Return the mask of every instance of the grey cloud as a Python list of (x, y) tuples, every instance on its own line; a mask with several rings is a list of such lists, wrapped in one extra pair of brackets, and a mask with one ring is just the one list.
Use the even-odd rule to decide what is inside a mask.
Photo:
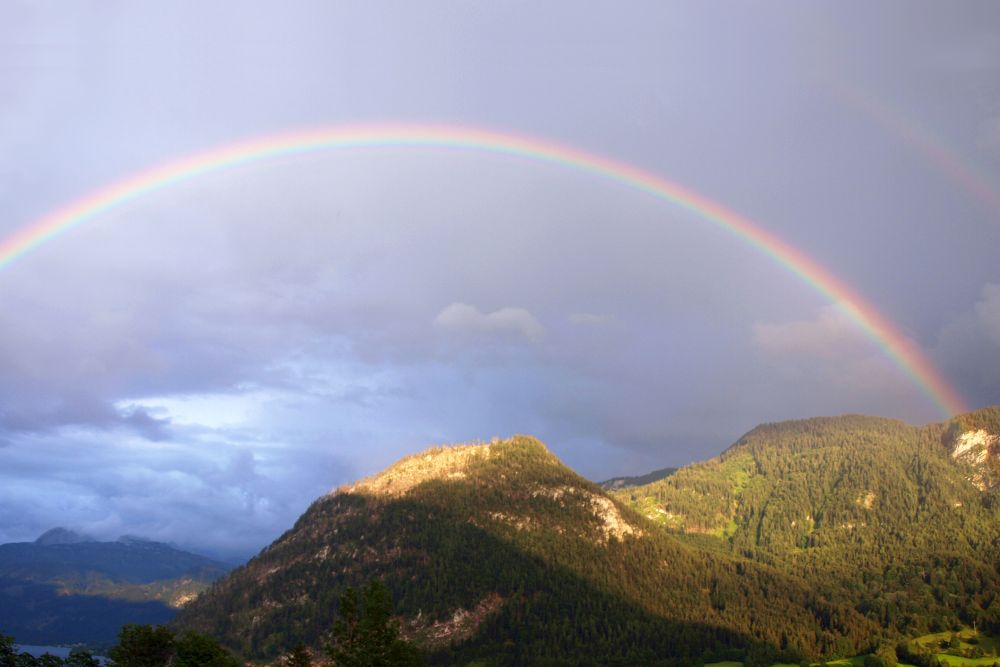
[(980, 145), (985, 149), (995, 156), (1000, 155), (1000, 116), (995, 116), (984, 119), (981, 123), (980, 130)]
[(1000, 284), (988, 284), (983, 287), (981, 300), (975, 304), (975, 313), (985, 335), (998, 345), (1000, 345)]
[(153, 416), (148, 410), (140, 407), (133, 407), (121, 413), (121, 422), (147, 439), (153, 441), (160, 441), (169, 437), (169, 430), (170, 420)]
[[(768, 374), (764, 395), (772, 394), (782, 395), (791, 404), (816, 402), (829, 406), (829, 412), (873, 412), (868, 406), (881, 405), (885, 413), (894, 413), (912, 421), (928, 421), (941, 416), (929, 412), (924, 418), (910, 406), (921, 404), (928, 407), (932, 404), (910, 380), (862, 330), (835, 306), (827, 306), (820, 309), (812, 319), (773, 323), (756, 322), (753, 327), (753, 338), (760, 364), (758, 372)], [(795, 398), (791, 390), (797, 385), (803, 388), (803, 394)]]
[(569, 314), (568, 320), (571, 324), (578, 325), (589, 326), (606, 324), (611, 320), (607, 316), (590, 313), (580, 312)]
[[(323, 492), (330, 478), (346, 478), (347, 473), (334, 457), (305, 455), (300, 446), (290, 446), (276, 458), (269, 452), (270, 463), (262, 464), (252, 449), (210, 437), (183, 445), (162, 443), (150, 451), (131, 442), (108, 447), (106, 437), (91, 437), (69, 432), (35, 438), (33, 458), (43, 463), (31, 463), (28, 452), (13, 449), (0, 478), (4, 491), (0, 496), (0, 505), (9, 508), (26, 506), (20, 521), (4, 525), (0, 540), (31, 539), (53, 525), (71, 525), (108, 540), (126, 532), (207, 549), (230, 555), (246, 555), (284, 530), (312, 499)], [(28, 486), (18, 480), (34, 477), (30, 470), (40, 465), (45, 473)], [(43, 495), (35, 502), (28, 502), (40, 491)]]
[(973, 407), (997, 404), (1000, 400), (1000, 318), (1000, 288), (995, 284), (988, 283), (982, 287), (979, 300), (967, 311), (963, 313), (943, 328), (935, 351), (936, 357), (957, 383)]

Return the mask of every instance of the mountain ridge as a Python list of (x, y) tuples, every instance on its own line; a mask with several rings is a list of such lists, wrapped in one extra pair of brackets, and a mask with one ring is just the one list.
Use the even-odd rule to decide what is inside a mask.
[(88, 542), (95, 542), (97, 540), (87, 535), (80, 533), (61, 527), (56, 527), (46, 531), (32, 542), (37, 545), (74, 544)]
[[(752, 429), (718, 457), (683, 468), (669, 479), (611, 494), (679, 538), (773, 566), (801, 578), (833, 597), (843, 599), (890, 632), (927, 631), (963, 623), (1000, 628), (1000, 575), (996, 550), (1000, 542), (1000, 515), (995, 498), (995, 434), (1000, 432), (1000, 407), (982, 409), (942, 422), (913, 427), (897, 420), (855, 415), (765, 424)], [(959, 581), (977, 581), (971, 589)]]
[[(589, 664), (687, 664), (706, 657), (738, 656), (749, 647), (793, 659), (830, 651), (838, 641), (856, 652), (878, 635), (877, 628), (854, 610), (814, 595), (801, 581), (763, 564), (701, 551), (674, 538), (561, 463), (541, 442), (524, 435), (502, 440), (417, 453), (356, 485), (345, 485), (315, 501), (292, 528), (244, 566), (218, 582), (179, 614), (176, 625), (220, 637), (228, 647), (255, 659), (272, 657), (299, 641), (317, 648), (333, 621), (339, 591), (373, 576), (384, 578), (395, 596), (402, 625), (440, 665), (476, 659), (500, 660), (501, 664), (533, 663), (546, 658), (557, 644), (563, 656), (588, 656)], [(459, 630), (448, 630), (453, 618), (476, 618), (476, 622)]]

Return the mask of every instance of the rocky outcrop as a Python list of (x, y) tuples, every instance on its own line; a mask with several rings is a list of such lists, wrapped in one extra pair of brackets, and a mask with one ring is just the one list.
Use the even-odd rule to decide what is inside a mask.
[(1000, 457), (1000, 436), (991, 433), (984, 429), (975, 429), (966, 431), (955, 435), (951, 447), (951, 455), (952, 459), (969, 467), (970, 471), (967, 479), (983, 492), (993, 491), (1000, 482)]

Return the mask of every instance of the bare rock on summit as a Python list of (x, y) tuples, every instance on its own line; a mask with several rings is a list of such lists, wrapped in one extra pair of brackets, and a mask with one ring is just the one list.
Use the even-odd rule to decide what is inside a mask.
[(498, 441), (490, 443), (437, 447), (403, 458), (382, 472), (338, 488), (334, 492), (352, 493), (398, 497), (406, 495), (412, 488), (426, 481), (437, 479), (457, 480), (466, 478), (468, 468), (472, 463), (484, 461), (490, 458), (491, 449)]

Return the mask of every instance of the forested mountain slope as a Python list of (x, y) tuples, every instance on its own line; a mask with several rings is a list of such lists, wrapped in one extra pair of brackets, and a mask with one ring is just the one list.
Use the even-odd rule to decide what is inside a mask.
[(894, 420), (859, 416), (814, 419), (763, 425), (752, 430), (716, 459), (686, 467), (670, 477), (648, 485), (612, 493), (619, 500), (686, 541), (770, 565), (805, 580), (825, 597), (853, 607), (886, 629), (913, 632), (943, 629), (959, 621), (1000, 630), (1000, 506), (996, 501), (1000, 451), (1000, 408), (988, 408), (945, 422), (916, 428)]
[(801, 580), (769, 565), (685, 545), (656, 524), (616, 502), (596, 486), (562, 465), (542, 444), (532, 438), (518, 437), (482, 445), (435, 449), (403, 460), (381, 474), (318, 499), (288, 532), (244, 566), (216, 584), (183, 611), (176, 624), (216, 636), (248, 657), (271, 657), (301, 641), (318, 648), (335, 617), (337, 601), (345, 586), (382, 576), (393, 592), (406, 634), (423, 647), (438, 664), (456, 664), (484, 658), (499, 664), (691, 664), (708, 657), (784, 651), (787, 659), (833, 652), (855, 654), (879, 641), (878, 627), (847, 605), (832, 603)]

